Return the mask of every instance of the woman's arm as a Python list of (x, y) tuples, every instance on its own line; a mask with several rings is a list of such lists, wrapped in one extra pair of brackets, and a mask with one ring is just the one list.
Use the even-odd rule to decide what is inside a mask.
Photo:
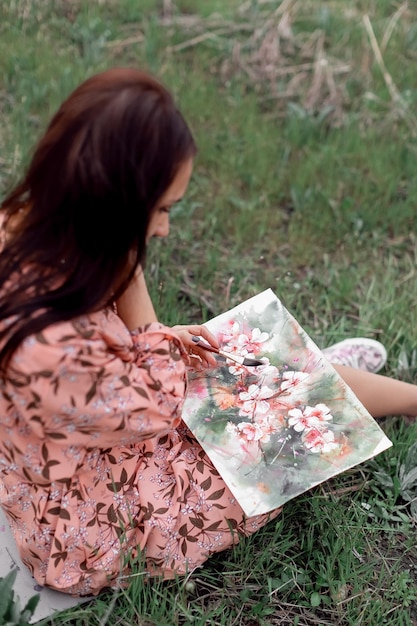
[(158, 321), (147, 287), (143, 270), (139, 267), (131, 282), (123, 294), (116, 300), (117, 311), (118, 315), (126, 325), (129, 330), (133, 330), (139, 327), (145, 326), (147, 324)]
[[(126, 290), (116, 302), (117, 312), (119, 316), (130, 331), (143, 326), (152, 322), (158, 321), (151, 299), (149, 295), (144, 274), (142, 268), (139, 268)], [(200, 369), (201, 365), (205, 367), (212, 367), (216, 365), (216, 360), (210, 353), (199, 348), (192, 340), (192, 336), (201, 336), (210, 344), (218, 349), (219, 345), (215, 337), (208, 329), (201, 325), (179, 325), (172, 328), (181, 340), (187, 353), (191, 358), (191, 363), (196, 369)]]
[[(6, 388), (14, 397), (21, 410), (20, 414), (40, 439), (53, 442), (62, 447), (74, 445), (103, 448), (119, 445), (128, 445), (154, 436), (176, 426), (179, 421), (186, 388), (186, 369), (181, 352), (182, 347), (175, 333), (157, 322), (138, 329), (129, 334), (111, 312), (99, 312), (82, 319), (78, 325), (66, 322), (49, 327), (40, 335), (27, 342), (13, 358), (11, 363), (13, 375), (6, 379)], [(36, 396), (36, 406), (32, 405)]]

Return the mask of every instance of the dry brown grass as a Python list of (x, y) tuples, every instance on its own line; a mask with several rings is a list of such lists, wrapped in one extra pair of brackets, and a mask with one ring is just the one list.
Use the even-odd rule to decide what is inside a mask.
[[(417, 136), (417, 117), (407, 104), (385, 58), (394, 37), (404, 40), (410, 24), (417, 19), (417, 5), (406, 0), (397, 3), (383, 25), (379, 22), (370, 2), (367, 12), (360, 10), (358, 2), (351, 2), (349, 6), (336, 0), (331, 0), (321, 4), (331, 18), (343, 20), (346, 37), (351, 30), (361, 28), (363, 32), (361, 44), (354, 52), (343, 36), (330, 38), (324, 27), (303, 28), (306, 23), (313, 24), (312, 17), (317, 14), (318, 4), (316, 0), (284, 0), (277, 5), (277, 0), (244, 1), (237, 9), (233, 20), (227, 20), (221, 15), (214, 13), (208, 17), (179, 11), (180, 2), (161, 0), (158, 4), (159, 26), (166, 30), (168, 42), (175, 32), (176, 43), (167, 43), (166, 54), (170, 57), (192, 50), (198, 46), (207, 46), (217, 51), (219, 77), (226, 84), (236, 78), (247, 82), (256, 92), (260, 101), (273, 115), (282, 116), (286, 114), (288, 102), (293, 103), (308, 115), (316, 115), (325, 112), (331, 126), (342, 125), (353, 103), (346, 84), (353, 77), (362, 84), (367, 100), (380, 103), (380, 97), (376, 92), (372, 75), (376, 67), (390, 97), (385, 105), (392, 120), (400, 119), (406, 123), (412, 136)], [(121, 36), (106, 43), (107, 48), (117, 58), (126, 48), (144, 44), (145, 36), (138, 24), (128, 23), (122, 29)], [(35, 11), (42, 11), (49, 6), (49, 0), (9, 0), (9, 14), (25, 23)], [(57, 0), (53, 10), (73, 22), (80, 8), (80, 0)], [(95, 0), (99, 5), (113, 6), (116, 0)], [(378, 20), (378, 36), (374, 24)]]
[[(346, 85), (351, 76), (371, 87), (365, 96), (370, 100), (379, 100), (379, 96), (372, 91), (371, 72), (378, 67), (391, 99), (387, 104), (392, 118), (400, 118), (406, 122), (414, 137), (417, 133), (417, 119), (406, 103), (384, 59), (394, 34), (403, 38), (411, 22), (416, 19), (417, 8), (408, 2), (402, 2), (387, 20), (379, 40), (375, 34), (373, 23), (375, 15), (361, 12), (354, 2), (348, 10), (342, 2), (325, 2), (328, 13), (344, 21), (346, 32), (360, 25), (363, 31), (362, 45), (352, 54), (351, 46), (346, 46), (343, 40), (330, 42), (324, 28), (302, 29), (297, 24), (307, 22), (317, 11), (317, 3), (313, 0), (284, 0), (278, 6), (271, 0), (258, 0), (256, 11), (252, 2), (242, 2), (234, 21), (227, 21), (216, 13), (204, 19), (199, 15), (174, 13), (174, 2), (165, 0), (160, 13), (160, 26), (180, 34), (181, 41), (167, 46), (166, 53), (171, 56), (204, 45), (219, 51), (219, 67), (221, 79), (226, 83), (236, 78), (246, 80), (275, 115), (284, 115), (288, 101), (296, 103), (308, 114), (316, 114), (326, 110), (333, 126), (342, 124), (352, 103)], [(124, 46), (139, 41), (142, 35), (129, 32), (125, 39), (108, 45)]]

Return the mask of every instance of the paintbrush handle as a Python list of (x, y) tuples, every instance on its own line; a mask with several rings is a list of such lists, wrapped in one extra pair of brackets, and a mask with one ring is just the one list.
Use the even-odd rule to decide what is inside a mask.
[(200, 338), (195, 335), (192, 339), (198, 346), (206, 350), (220, 355), (227, 359), (229, 359), (241, 365), (244, 361), (244, 357), (237, 355), (231, 354), (220, 349), (214, 347), (209, 344), (202, 342)]
[(197, 336), (193, 336), (192, 339), (195, 344), (202, 348), (203, 348), (208, 351), (215, 353), (220, 354), (220, 350), (217, 348), (212, 347), (211, 345), (204, 342)]

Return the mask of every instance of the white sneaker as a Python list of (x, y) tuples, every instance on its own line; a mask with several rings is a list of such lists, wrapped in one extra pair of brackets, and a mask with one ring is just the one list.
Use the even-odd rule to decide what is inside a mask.
[(378, 341), (371, 339), (358, 337), (346, 339), (322, 350), (323, 355), (332, 363), (343, 365), (369, 372), (375, 373), (383, 368), (387, 360), (387, 353), (385, 347)]

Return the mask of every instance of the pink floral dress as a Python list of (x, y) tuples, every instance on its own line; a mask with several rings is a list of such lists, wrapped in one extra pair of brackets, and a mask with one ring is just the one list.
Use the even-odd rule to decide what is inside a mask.
[(97, 594), (103, 587), (118, 585), (130, 574), (127, 555), (141, 559), (147, 572), (168, 577), (189, 572), (203, 563), (211, 554), (223, 550), (260, 527), (272, 515), (247, 518), (202, 449), (181, 421), (181, 409), (186, 390), (186, 370), (181, 342), (172, 330), (156, 322), (131, 332), (110, 308), (75, 321), (55, 324), (40, 334), (27, 338), (12, 359), (0, 398), (0, 503), (8, 517), (21, 557), (39, 583), (75, 595)]

